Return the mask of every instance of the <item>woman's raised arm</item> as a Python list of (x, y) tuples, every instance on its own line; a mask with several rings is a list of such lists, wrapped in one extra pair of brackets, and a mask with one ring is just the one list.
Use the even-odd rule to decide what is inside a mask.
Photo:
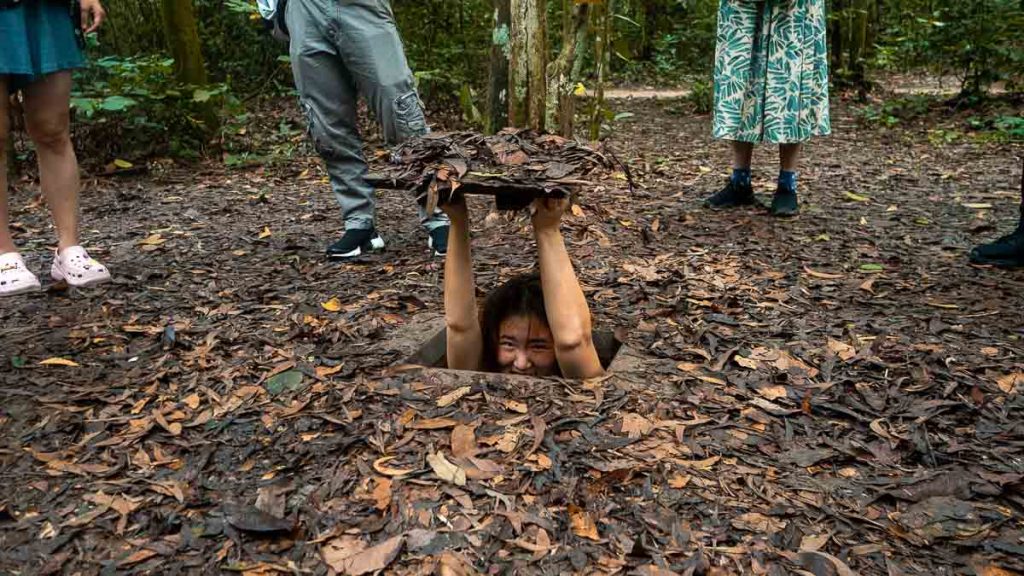
[(604, 374), (592, 337), (592, 324), (589, 308), (574, 271), (560, 231), (561, 216), (570, 203), (567, 199), (539, 199), (534, 202), (533, 224), (538, 250), (541, 280), (548, 323), (554, 339), (556, 357), (563, 376), (567, 378), (594, 378)]
[(482, 339), (476, 301), (476, 292), (470, 247), (468, 210), (464, 197), (459, 197), (441, 207), (449, 216), (451, 223), (444, 275), (444, 296), (447, 342), (447, 368), (462, 370), (480, 370), (482, 361)]

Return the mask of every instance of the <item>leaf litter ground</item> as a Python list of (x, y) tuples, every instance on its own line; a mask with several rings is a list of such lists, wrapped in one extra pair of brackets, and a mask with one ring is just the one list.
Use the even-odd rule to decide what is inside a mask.
[[(971, 143), (930, 145), (925, 124), (884, 131), (858, 125), (845, 105), (836, 104), (836, 136), (811, 145), (801, 178), (803, 213), (793, 220), (772, 220), (756, 209), (711, 214), (699, 204), (725, 177), (726, 148), (710, 140), (708, 117), (679, 115), (674, 103), (626, 102), (634, 116), (618, 125), (614, 144), (641, 184), (631, 194), (617, 177), (586, 191), (564, 230), (599, 327), (614, 329), (645, 361), (603, 380), (580, 383), (395, 368), (439, 327), (442, 263), (429, 258), (411, 199), (390, 191), (382, 197), (378, 218), (390, 250), (355, 264), (327, 264), (321, 249), (338, 234), (339, 216), (315, 157), (272, 169), (179, 171), (90, 182), (84, 206), (88, 242), (118, 275), (113, 286), (68, 294), (59, 290), (3, 302), (0, 393), (0, 572), (19, 574), (208, 573), (276, 574), (392, 573), (887, 574), (1011, 574), (1023, 569), (1024, 367), (1020, 337), (1024, 324), (1021, 274), (966, 266), (966, 249), (1013, 226), (1021, 148)], [(477, 280), (484, 289), (533, 265), (527, 223), (473, 199)], [(33, 266), (41, 268), (49, 224), (44, 211), (21, 193), (13, 214)], [(775, 155), (759, 149), (756, 185), (770, 191)]]

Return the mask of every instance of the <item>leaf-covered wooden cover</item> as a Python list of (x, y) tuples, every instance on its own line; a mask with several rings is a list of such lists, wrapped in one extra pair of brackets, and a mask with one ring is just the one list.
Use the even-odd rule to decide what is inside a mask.
[(536, 197), (548, 196), (567, 197), (581, 185), (589, 184), (613, 170), (617, 163), (613, 155), (608, 151), (555, 135), (541, 134), (526, 130), (507, 129), (491, 137), (472, 132), (439, 132), (408, 140), (389, 152), (378, 155), (371, 164), (372, 172), (368, 179), (375, 186), (413, 190), (429, 210), (446, 201), (456, 192), (495, 195), (499, 203), (511, 207), (523, 206)]

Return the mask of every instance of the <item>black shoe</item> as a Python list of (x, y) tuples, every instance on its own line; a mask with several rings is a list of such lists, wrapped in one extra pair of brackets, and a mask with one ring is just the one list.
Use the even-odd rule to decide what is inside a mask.
[(374, 229), (347, 229), (342, 238), (328, 247), (326, 253), (329, 260), (343, 260), (355, 258), (365, 253), (384, 249), (384, 241)]
[(774, 195), (771, 206), (770, 211), (773, 216), (786, 217), (798, 214), (798, 200), (796, 191), (785, 187), (779, 187)]
[(1019, 226), (1016, 231), (1011, 234), (1004, 236), (993, 242), (975, 247), (970, 254), (970, 262), (977, 264), (984, 264), (1005, 267), (1024, 267), (1024, 226)]
[(428, 234), (428, 246), (433, 252), (433, 256), (444, 256), (447, 254), (448, 244), (449, 226), (445, 225), (431, 230)]
[(720, 191), (705, 200), (704, 205), (709, 208), (716, 209), (720, 209), (746, 205), (753, 205), (757, 203), (753, 191), (752, 186), (736, 184), (734, 181), (730, 180), (728, 184)]

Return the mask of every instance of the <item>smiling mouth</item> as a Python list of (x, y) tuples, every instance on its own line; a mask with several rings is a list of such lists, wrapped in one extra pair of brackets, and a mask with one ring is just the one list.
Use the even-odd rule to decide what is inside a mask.
[(506, 373), (518, 375), (536, 375), (536, 370), (534, 369), (524, 371), (513, 368), (509, 368)]

